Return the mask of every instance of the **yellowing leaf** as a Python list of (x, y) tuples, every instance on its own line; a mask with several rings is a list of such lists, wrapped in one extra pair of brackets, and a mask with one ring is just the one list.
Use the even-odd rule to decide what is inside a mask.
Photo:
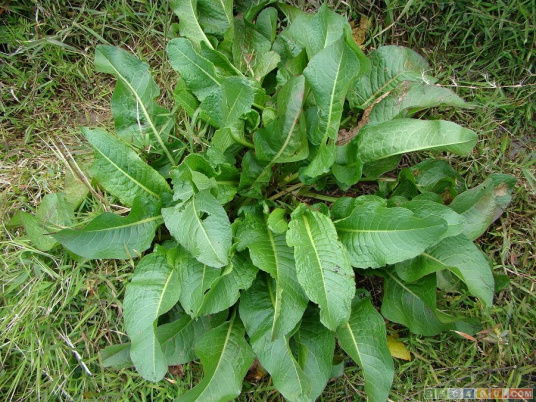
[(371, 23), (369, 19), (362, 15), (358, 26), (355, 25), (357, 24), (353, 21), (351, 25), (352, 25), (352, 36), (357, 45), (361, 46), (365, 42), (366, 34), (367, 30), (371, 27)]
[(404, 344), (393, 336), (387, 335), (387, 344), (390, 352), (392, 356), (402, 360), (411, 361), (412, 359), (411, 355), (409, 351)]

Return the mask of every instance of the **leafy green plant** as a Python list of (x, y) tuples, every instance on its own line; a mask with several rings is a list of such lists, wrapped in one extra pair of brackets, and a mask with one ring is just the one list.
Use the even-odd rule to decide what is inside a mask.
[[(111, 102), (116, 134), (85, 127), (82, 132), (96, 152), (90, 173), (96, 183), (131, 211), (125, 216), (107, 211), (78, 228), (76, 212), (85, 193), (48, 195), (34, 216), (23, 212), (18, 217), (37, 247), (48, 251), (59, 243), (78, 257), (93, 259), (139, 259), (124, 299), (124, 323), (130, 342), (106, 348), (102, 353), (104, 366), (134, 365), (145, 380), (160, 381), (171, 366), (199, 359), (205, 369), (202, 381), (178, 400), (231, 400), (241, 393), (242, 381), (255, 357), (270, 375), (275, 386), (288, 400), (315, 400), (332, 376), (336, 342), (363, 371), (366, 393), (372, 401), (387, 399), (395, 371), (386, 340), (385, 319), (405, 326), (415, 334), (431, 336), (448, 329), (474, 332), (474, 320), (437, 303), (436, 295), (465, 287), (487, 309), (493, 304), (494, 278), (487, 259), (474, 242), (508, 205), (515, 179), (497, 173), (468, 191), (461, 176), (443, 158), (429, 159), (399, 171), (398, 176), (382, 176), (397, 167), (404, 153), (427, 150), (467, 156), (478, 140), (475, 133), (447, 120), (423, 120), (420, 111), (438, 106), (471, 107), (451, 91), (436, 84), (424, 59), (411, 50), (394, 46), (381, 47), (366, 57), (353, 40), (349, 23), (324, 5), (312, 15), (285, 4), (265, 1), (249, 8), (237, 3), (235, 17), (232, 1), (172, 1), (180, 36), (171, 40), (167, 48), (169, 63), (180, 74), (173, 92), (174, 106), (171, 111), (158, 104), (160, 93), (147, 64), (125, 50), (109, 46), (96, 48), (96, 69), (118, 79)], [(381, 315), (373, 305), (362, 279), (373, 276), (383, 283)], [(359, 195), (362, 182), (378, 184), (375, 195)]]

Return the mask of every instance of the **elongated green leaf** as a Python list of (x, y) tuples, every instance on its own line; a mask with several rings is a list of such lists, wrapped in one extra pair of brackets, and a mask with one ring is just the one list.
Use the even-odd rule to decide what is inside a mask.
[(216, 68), (216, 71), (223, 76), (242, 76), (242, 72), (236, 68), (232, 63), (226, 55), (218, 50), (213, 49), (208, 47), (203, 43), (201, 47), (201, 55), (208, 60), (213, 63)]
[(358, 182), (362, 175), (363, 164), (358, 156), (357, 145), (354, 141), (344, 145), (336, 147), (335, 161), (331, 168), (332, 173), (338, 184), (343, 190), (346, 190)]
[(161, 94), (150, 73), (148, 64), (141, 61), (129, 52), (112, 46), (98, 45), (95, 52), (95, 65), (98, 71), (111, 74), (118, 79), (117, 85), (113, 95), (111, 105), (117, 134), (126, 141), (140, 148), (156, 147), (157, 152), (164, 152), (172, 164), (175, 162), (166, 145), (170, 131), (174, 123), (169, 111), (156, 104), (154, 100)]
[(453, 196), (465, 190), (465, 183), (463, 177), (444, 160), (431, 159), (427, 159), (410, 168), (415, 177), (415, 182), (421, 191), (430, 192), (441, 194), (448, 188)]
[[(221, 85), (221, 78), (216, 73), (214, 64), (196, 52), (191, 42), (185, 38), (177, 38), (171, 40), (167, 46), (167, 52), (172, 68), (179, 73), (189, 89), (195, 94), (201, 102), (213, 91)], [(180, 3), (182, 1), (176, 0)], [(189, 0), (184, 2), (188, 3)]]
[[(369, 401), (384, 401), (388, 399), (389, 392), (393, 381), (394, 371), (393, 361), (388, 348), (385, 323), (382, 317), (371, 304), (370, 295), (358, 290), (357, 294), (352, 303), (352, 313), (349, 321), (337, 329), (337, 335), (341, 346), (344, 350), (362, 369), (365, 377), (365, 389)], [(364, 298), (361, 293), (365, 294)]]
[(474, 132), (451, 122), (438, 120), (430, 121), (411, 119), (396, 119), (391, 121), (375, 124), (368, 124), (361, 129), (357, 138), (359, 156), (363, 162), (370, 162), (405, 153), (424, 150), (438, 150), (451, 152), (460, 155), (468, 155), (476, 143), (477, 137)]
[(254, 70), (254, 77), (258, 82), (262, 82), (265, 76), (269, 74), (273, 70), (275, 69), (281, 60), (279, 54), (274, 51), (270, 51), (260, 56), (255, 65)]
[(131, 342), (126, 343), (118, 344), (109, 346), (103, 349), (100, 353), (101, 358), (103, 367), (112, 367), (117, 369), (129, 367), (134, 366), (130, 357), (130, 352)]
[(467, 223), (464, 228), (463, 232), (469, 239), (473, 240), (481, 236), (491, 223), (493, 223), (499, 217), (510, 202), (512, 190), (517, 180), (512, 176), (500, 174), (492, 174), (481, 184), (457, 196), (450, 205), (453, 210), (460, 214), (466, 219)]
[(377, 103), (372, 109), (369, 115), (369, 123), (379, 123), (393, 119), (397, 117), (409, 117), (417, 111), (428, 108), (442, 106), (465, 107), (471, 106), (449, 89), (438, 86), (408, 81), (404, 81), (396, 88), (389, 93), (389, 95)]
[(163, 222), (162, 216), (157, 214), (159, 207), (150, 201), (137, 198), (133, 203), (131, 211), (128, 216), (122, 217), (113, 213), (103, 213), (95, 218), (83, 228), (78, 230), (72, 229), (64, 229), (52, 235), (55, 239), (72, 252), (83, 257), (93, 259), (128, 259), (136, 257), (149, 248), (154, 237), (156, 229)]
[(238, 170), (233, 166), (226, 163), (214, 168), (203, 154), (189, 154), (178, 167), (171, 170), (170, 174), (173, 184), (174, 195), (173, 200), (188, 200), (194, 193), (204, 190), (210, 189), (212, 193), (222, 205), (232, 200), (237, 191), (239, 176)]
[(432, 274), (424, 277), (413, 283), (409, 284), (404, 283), (393, 273), (389, 273), (387, 278), (384, 281), (384, 296), (381, 309), (382, 315), (387, 319), (394, 322), (399, 323), (409, 328), (412, 333), (427, 336), (433, 336), (451, 327), (440, 322), (436, 314), (436, 275)]
[[(201, 317), (194, 319), (183, 312), (181, 316), (172, 322), (156, 327), (157, 337), (168, 366), (186, 364), (198, 358), (194, 349), (194, 344), (197, 339), (210, 330), (220, 325), (226, 320), (228, 314), (227, 310), (217, 314)], [(107, 347), (100, 352), (102, 360), (103, 367), (112, 367), (117, 369), (134, 366), (130, 356), (131, 342), (127, 342), (122, 344), (112, 345)]]
[(366, 108), (383, 95), (394, 89), (404, 81), (432, 83), (436, 81), (434, 78), (426, 75), (430, 68), (426, 61), (419, 55), (413, 51), (407, 48), (395, 46), (384, 46), (372, 52), (369, 56), (371, 63), (371, 72), (365, 75), (359, 79), (348, 95), (348, 99), (352, 108)]
[(234, 316), (231, 320), (207, 332), (196, 342), (195, 350), (200, 359), (204, 369), (204, 377), (198, 385), (178, 398), (178, 402), (195, 401), (228, 401), (234, 399), (240, 394), (242, 387), (242, 381), (254, 359), (254, 354), (244, 337), (245, 333), (244, 327), (238, 318)]
[(349, 23), (343, 16), (331, 11), (326, 3), (320, 8), (316, 14), (312, 14), (302, 13), (296, 17), (288, 29), (283, 32), (283, 37), (288, 40), (296, 46), (300, 46), (305, 49), (310, 60), (318, 53), (325, 48), (336, 42), (343, 36), (344, 25)]
[(179, 275), (170, 252), (164, 248), (156, 248), (154, 252), (146, 256), (138, 263), (131, 281), (127, 286), (124, 303), (124, 315), (126, 330), (131, 342), (130, 356), (138, 372), (145, 379), (156, 382), (162, 379), (167, 371), (167, 361), (156, 335), (157, 321), (158, 317), (171, 309), (178, 302), (180, 291)]
[(189, 117), (192, 117), (199, 106), (199, 102), (198, 101), (188, 88), (184, 79), (180, 78), (177, 82), (173, 92), (174, 98), (176, 103), (182, 107)]
[(301, 204), (292, 214), (286, 239), (289, 246), (294, 247), (294, 253), (296, 264), (297, 278), (309, 299), (318, 304), (321, 310), (320, 317), (321, 322), (329, 329), (333, 331), (340, 325), (348, 320), (350, 313), (350, 304), (355, 292), (354, 274), (343, 246), (337, 239), (337, 233), (333, 224), (328, 217)]
[(160, 343), (168, 365), (178, 365), (188, 363), (198, 358), (194, 349), (195, 342), (210, 330), (222, 324), (227, 319), (227, 310), (217, 314), (199, 317), (194, 319), (184, 313), (181, 317), (174, 321), (160, 326), (157, 329), (158, 339)]
[(447, 224), (443, 219), (433, 216), (423, 219), (416, 218), (412, 212), (404, 208), (387, 208), (377, 204), (362, 204), (355, 207), (347, 218), (336, 221), (335, 225), (341, 242), (348, 250), (352, 266), (363, 268), (377, 268), (417, 256), (427, 248), (438, 242), (447, 229)]
[(308, 148), (307, 141), (303, 121), (300, 125), (300, 119), (305, 88), (305, 80), (303, 76), (298, 76), (288, 81), (280, 90), (277, 96), (277, 118), (267, 126), (257, 131), (254, 136), (254, 140), (256, 156), (259, 161), (268, 162), (268, 167), (276, 163), (292, 162), (307, 158)]
[(427, 200), (412, 199), (412, 201), (404, 203), (401, 206), (410, 210), (413, 212), (415, 217), (421, 219), (427, 219), (431, 217), (438, 217), (446, 221), (448, 226), (446, 231), (442, 236), (442, 238), (450, 237), (459, 235), (463, 230), (466, 224), (465, 218), (461, 215), (455, 212), (450, 208), (442, 204)]
[(198, 0), (171, 0), (170, 4), (173, 11), (179, 18), (179, 27), (180, 35), (191, 40), (198, 48), (201, 42), (203, 42), (209, 46), (212, 47), (211, 43), (200, 26), (197, 14), (197, 10)]
[(240, 176), (240, 180), (238, 190), (239, 194), (246, 196), (257, 198), (262, 198), (263, 189), (268, 185), (272, 175), (272, 170), (266, 168), (266, 165), (262, 164), (257, 160), (252, 152), (248, 151), (244, 156), (242, 160), (242, 172)]
[(332, 371), (332, 365), (335, 347), (335, 338), (334, 333), (319, 324), (319, 316), (317, 310), (309, 309), (305, 314), (295, 338), (298, 344), (298, 361), (305, 374), (311, 381), (311, 392), (309, 396), (310, 400), (316, 400), (321, 394), (331, 377)]
[(269, 229), (269, 218), (265, 210), (264, 213), (248, 213), (243, 222), (238, 226), (236, 236), (239, 242), (237, 249), (241, 250), (247, 247), (254, 265), (266, 272), (274, 279), (273, 296), (273, 308), (274, 312), (270, 329), (270, 339), (275, 340), (289, 333), (300, 320), (307, 305), (307, 299), (297, 279), (293, 251), (286, 243), (285, 236), (286, 230), (276, 233)]
[[(252, 347), (255, 352), (260, 363), (270, 374), (277, 390), (287, 399), (291, 401), (307, 401), (312, 400), (309, 396), (311, 392), (311, 381), (300, 366), (290, 347), (290, 337), (286, 335), (272, 340), (271, 324), (274, 320), (273, 288), (270, 288), (263, 277), (259, 277), (250, 289), (242, 295), (240, 303), (240, 314), (249, 336)], [(267, 281), (273, 281), (269, 277)]]
[(277, 10), (273, 7), (267, 7), (259, 13), (256, 20), (256, 24), (257, 30), (273, 43), (275, 39), (277, 31), (277, 26), (278, 14)]
[(181, 264), (180, 276), (182, 289), (180, 299), (181, 304), (187, 313), (194, 318), (204, 315), (216, 313), (231, 307), (238, 299), (241, 291), (250, 287), (256, 275), (258, 270), (244, 253), (236, 254), (229, 265), (223, 269), (211, 267), (201, 263), (191, 256), (186, 250), (182, 249), (179, 256)]
[(197, 0), (197, 8), (199, 15), (199, 22), (205, 33), (209, 35), (214, 35), (223, 38), (225, 33), (233, 24), (233, 0)]
[(271, 43), (270, 39), (266, 38), (262, 33), (257, 30), (255, 25), (246, 22), (241, 18), (235, 18), (234, 23), (234, 39), (232, 43), (232, 52), (234, 64), (241, 71), (245, 74), (249, 74), (254, 71), (258, 63), (262, 58), (262, 56), (271, 50)]
[(229, 253), (231, 246), (232, 234), (229, 220), (225, 211), (209, 191), (205, 190), (194, 195), (188, 200), (169, 208), (162, 209), (162, 214), (166, 225), (173, 237), (199, 261), (212, 267), (221, 268), (229, 263)]
[[(318, 122), (314, 130), (308, 133), (309, 139), (313, 145), (320, 147), (326, 147), (327, 143), (333, 147), (337, 139), (345, 98), (348, 90), (359, 74), (360, 62), (355, 52), (346, 44), (343, 37), (316, 54), (310, 61), (303, 73), (314, 97), (317, 106)], [(329, 167), (323, 154), (319, 153), (311, 163), (313, 167), (306, 169), (305, 176), (316, 177), (328, 171), (335, 158), (330, 159)]]
[(436, 245), (432, 247), (416, 258), (396, 264), (396, 270), (399, 276), (405, 281), (412, 282), (430, 273), (446, 269), (452, 272), (466, 284), (471, 294), (477, 297), (481, 300), (485, 307), (490, 307), (493, 299), (494, 285), (494, 279), (488, 262), (483, 254), (464, 234), (458, 236), (446, 238)]
[(95, 158), (91, 168), (92, 175), (106, 191), (115, 196), (125, 205), (132, 206), (136, 197), (161, 200), (161, 194), (171, 191), (165, 179), (157, 172), (143, 161), (134, 150), (120, 140), (100, 129), (83, 128), (82, 133), (95, 149)]
[(53, 237), (50, 234), (64, 227), (73, 225), (74, 219), (74, 212), (72, 204), (69, 203), (65, 194), (61, 193), (56, 193), (52, 194), (47, 194), (42, 200), (36, 212), (35, 216), (22, 211), (17, 214), (21, 221), (21, 223), (24, 227), (28, 236), (34, 245), (41, 251), (49, 251), (57, 244), (57, 240)]
[(216, 89), (204, 99), (200, 106), (201, 110), (201, 117), (215, 127), (220, 128), (234, 125), (242, 116), (250, 111), (254, 100), (254, 89), (250, 84), (247, 79), (239, 77), (227, 77), (222, 80), (222, 85)]

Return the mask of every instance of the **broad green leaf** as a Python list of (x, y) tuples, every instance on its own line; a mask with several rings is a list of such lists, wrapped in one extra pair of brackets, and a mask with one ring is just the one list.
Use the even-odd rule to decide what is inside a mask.
[(198, 358), (194, 349), (195, 342), (210, 330), (222, 324), (227, 319), (227, 310), (217, 314), (199, 317), (195, 319), (185, 314), (176, 320), (162, 325), (157, 328), (158, 339), (160, 343), (168, 365), (178, 365), (188, 363)]
[(409, 117), (416, 112), (424, 109), (441, 106), (449, 106), (462, 108), (470, 106), (452, 91), (448, 88), (416, 82), (404, 81), (396, 88), (391, 91), (389, 95), (374, 105), (369, 115), (369, 123), (379, 123), (401, 117)]
[(307, 299), (297, 279), (293, 251), (286, 243), (285, 236), (286, 230), (277, 234), (269, 229), (269, 216), (265, 213), (250, 213), (246, 215), (243, 222), (238, 226), (236, 236), (238, 240), (238, 250), (248, 248), (253, 264), (270, 275), (274, 279), (272, 288), (273, 298), (272, 302), (274, 312), (269, 330), (271, 340), (275, 340), (287, 334), (294, 328), (301, 318), (307, 305)]
[(199, 102), (198, 101), (188, 88), (182, 76), (177, 82), (173, 92), (174, 97), (176, 104), (182, 107), (189, 117), (192, 117), (199, 106)]
[[(170, 5), (174, 12), (179, 18), (179, 29), (180, 35), (188, 39), (199, 47), (202, 42), (206, 43), (209, 47), (213, 47), (199, 23), (197, 12), (198, 0), (171, 0)], [(202, 1), (199, 2), (206, 3)]]
[(330, 10), (327, 4), (324, 4), (316, 14), (311, 14), (303, 13), (297, 16), (289, 27), (282, 34), (284, 38), (295, 44), (295, 46), (300, 46), (306, 49), (309, 59), (311, 59), (318, 53), (325, 48), (338, 41), (343, 35), (344, 29), (344, 25), (348, 23), (344, 16), (338, 14)]
[(279, 54), (274, 51), (270, 51), (266, 53), (259, 56), (254, 68), (254, 72), (253, 76), (257, 81), (262, 83), (263, 79), (267, 75), (279, 65), (277, 64), (281, 61)]
[(239, 77), (227, 77), (222, 80), (222, 85), (216, 89), (204, 99), (200, 106), (201, 111), (200, 116), (216, 128), (220, 128), (234, 125), (242, 116), (250, 111), (254, 100), (254, 90), (247, 79)]
[(309, 139), (313, 145), (322, 148), (327, 147), (333, 149), (333, 158), (326, 158), (323, 152), (318, 153), (304, 173), (306, 176), (314, 178), (328, 171), (334, 161), (334, 144), (337, 139), (345, 98), (348, 90), (359, 74), (360, 63), (356, 54), (345, 42), (344, 37), (340, 39), (316, 54), (310, 61), (303, 73), (314, 97), (316, 103), (318, 116), (318, 124), (308, 135)]
[(441, 332), (450, 328), (450, 325), (440, 322), (436, 314), (436, 275), (432, 274), (424, 277), (413, 283), (409, 284), (405, 283), (393, 273), (389, 273), (384, 282), (384, 296), (381, 309), (382, 314), (386, 319), (403, 325), (409, 328), (411, 332), (418, 335), (433, 336)]
[(335, 338), (334, 333), (319, 324), (319, 317), (317, 311), (309, 309), (304, 316), (299, 329), (295, 336), (298, 346), (298, 362), (311, 383), (311, 391), (309, 396), (310, 400), (316, 400), (321, 394), (331, 377), (332, 371), (332, 365), (335, 347)]
[(92, 175), (106, 191), (115, 196), (125, 205), (132, 206), (136, 198), (152, 199), (156, 201), (161, 200), (161, 194), (171, 192), (169, 186), (164, 178), (139, 157), (137, 153), (126, 144), (108, 133), (100, 129), (83, 128), (82, 133), (95, 149), (95, 158), (91, 166)]
[(241, 71), (236, 68), (231, 62), (227, 56), (221, 52), (217, 50), (210, 48), (204, 44), (202, 44), (201, 49), (201, 55), (208, 60), (213, 63), (216, 68), (217, 72), (224, 76), (242, 76)]
[(273, 233), (280, 234), (286, 233), (288, 228), (288, 224), (287, 220), (285, 216), (285, 210), (281, 208), (275, 208), (268, 217), (266, 221), (268, 227)]
[(428, 249), (419, 256), (410, 260), (402, 262), (396, 265), (396, 272), (402, 279), (408, 282), (413, 282), (433, 272), (444, 270), (449, 270), (466, 284), (471, 294), (479, 298), (485, 307), (492, 306), (494, 287), (494, 281), (491, 269), (489, 264), (483, 253), (463, 234), (458, 236), (446, 238), (436, 245)]
[(366, 108), (383, 95), (394, 89), (404, 81), (435, 83), (435, 79), (426, 75), (430, 68), (427, 62), (419, 55), (408, 48), (396, 46), (384, 46), (370, 53), (369, 58), (371, 62), (371, 69), (370, 73), (363, 76), (358, 80), (348, 95), (348, 99), (352, 108)]
[(234, 399), (240, 394), (242, 387), (242, 381), (254, 359), (254, 354), (246, 340), (244, 327), (238, 318), (233, 316), (231, 320), (207, 332), (196, 341), (195, 352), (199, 357), (204, 369), (204, 376), (198, 385), (178, 398), (177, 402), (198, 401), (228, 401)]
[(486, 229), (501, 215), (510, 202), (512, 190), (516, 182), (515, 178), (511, 176), (502, 174), (492, 174), (481, 184), (457, 196), (449, 206), (455, 211), (460, 214), (466, 219), (467, 223), (464, 228), (463, 232), (469, 239), (474, 240), (483, 234)]
[[(249, 336), (251, 345), (260, 363), (269, 373), (277, 390), (287, 399), (291, 401), (310, 401), (311, 381), (299, 364), (291, 349), (289, 335), (272, 339), (272, 324), (274, 320), (273, 289), (267, 283), (261, 275), (256, 280), (251, 288), (241, 296), (240, 305), (240, 314)], [(269, 277), (267, 281), (273, 281)]]
[[(177, 38), (171, 40), (167, 46), (167, 52), (172, 68), (180, 74), (186, 85), (196, 96), (201, 102), (213, 91), (221, 85), (221, 78), (217, 74), (213, 63), (200, 55), (194, 48), (191, 42), (185, 38)], [(180, 4), (182, 1), (177, 0)], [(188, 0), (183, 3), (188, 3)]]
[(211, 267), (199, 262), (189, 254), (186, 250), (182, 249), (179, 254), (179, 258), (181, 265), (180, 273), (181, 285), (181, 291), (180, 302), (187, 314), (194, 318), (204, 315), (217, 313), (230, 307), (239, 299), (240, 291), (250, 287), (257, 273), (258, 269), (254, 266), (245, 253), (236, 254), (229, 265), (223, 269)]
[(260, 12), (256, 19), (256, 26), (258, 31), (263, 35), (272, 43), (274, 42), (276, 36), (277, 30), (277, 26), (278, 14), (277, 10), (273, 7), (268, 7)]
[(300, 119), (305, 88), (305, 80), (303, 76), (298, 76), (288, 81), (279, 91), (277, 98), (277, 116), (274, 121), (254, 134), (254, 142), (257, 160), (264, 162), (268, 162), (269, 169), (273, 164), (298, 161), (307, 157), (308, 147), (304, 124)]
[[(156, 330), (158, 341), (160, 345), (168, 366), (186, 364), (198, 358), (194, 349), (194, 342), (211, 329), (221, 325), (226, 319), (228, 314), (227, 310), (217, 314), (205, 316), (194, 319), (183, 312), (181, 316), (172, 322), (158, 326)], [(104, 349), (100, 353), (104, 367), (112, 367), (118, 369), (134, 366), (130, 357), (131, 342), (126, 343), (109, 346)]]
[(447, 229), (447, 224), (443, 219), (433, 216), (423, 219), (417, 219), (410, 210), (403, 208), (389, 208), (376, 204), (367, 203), (355, 207), (347, 218), (335, 221), (335, 225), (341, 242), (347, 248), (352, 266), (362, 268), (376, 268), (402, 261), (417, 256), (427, 248), (438, 242)]
[(333, 221), (336, 223), (349, 217), (354, 209), (359, 206), (371, 206), (371, 208), (374, 206), (380, 206), (385, 207), (387, 204), (387, 200), (383, 198), (376, 195), (364, 195), (356, 198), (350, 197), (343, 197), (339, 198), (332, 204), (330, 212)]
[(112, 367), (116, 369), (125, 368), (133, 366), (132, 361), (130, 357), (130, 352), (131, 342), (125, 343), (107, 346), (107, 347), (100, 351), (100, 355), (102, 362), (102, 366), (106, 368), (108, 367)]
[(423, 219), (427, 219), (431, 217), (438, 217), (444, 219), (448, 224), (447, 231), (442, 236), (442, 238), (450, 237), (459, 235), (463, 230), (466, 224), (465, 218), (448, 207), (439, 203), (427, 200), (412, 199), (414, 200), (405, 203), (401, 205), (404, 208), (411, 210), (416, 218)]
[(134, 199), (131, 211), (128, 216), (123, 217), (116, 214), (107, 212), (98, 216), (83, 228), (78, 230), (72, 229), (64, 229), (52, 235), (55, 239), (72, 252), (83, 257), (93, 259), (128, 259), (135, 258), (150, 247), (157, 228), (163, 222), (162, 216), (157, 214), (159, 207), (150, 200)]
[(171, 170), (170, 175), (172, 180), (174, 193), (173, 199), (185, 201), (197, 192), (209, 189), (217, 188), (217, 183), (215, 177), (217, 173), (213, 167), (205, 157), (200, 154), (188, 154), (179, 166)]
[(124, 302), (124, 315), (126, 331), (131, 341), (130, 356), (138, 372), (144, 379), (156, 382), (162, 379), (167, 371), (168, 364), (160, 343), (157, 338), (156, 330), (158, 317), (170, 310), (178, 302), (180, 291), (179, 274), (170, 252), (161, 246), (140, 260), (135, 270), (131, 281), (127, 286)]
[(65, 194), (61, 193), (54, 193), (52, 194), (47, 194), (42, 200), (36, 212), (35, 216), (23, 211), (17, 214), (21, 221), (29, 238), (36, 248), (42, 251), (48, 251), (56, 245), (57, 241), (51, 234), (59, 229), (73, 225), (74, 221), (74, 212), (72, 204), (69, 203)]
[(288, 232), (286, 238), (288, 246), (294, 247), (297, 277), (309, 299), (318, 304), (321, 310), (320, 315), (321, 322), (329, 329), (333, 331), (340, 325), (348, 320), (350, 313), (350, 304), (355, 292), (354, 274), (343, 246), (338, 240), (334, 225), (328, 217), (301, 204), (292, 214)]
[(172, 164), (175, 162), (166, 145), (170, 131), (174, 123), (169, 111), (156, 104), (154, 100), (160, 95), (160, 91), (150, 73), (148, 64), (141, 61), (132, 54), (122, 49), (111, 46), (98, 45), (95, 52), (95, 65), (98, 71), (111, 74), (118, 79), (116, 88), (112, 98), (111, 105), (117, 134), (126, 141), (139, 148), (156, 147), (157, 152), (164, 152)]
[(233, 0), (197, 0), (197, 9), (199, 16), (199, 22), (205, 34), (212, 35), (222, 38), (227, 30), (233, 25)]
[(240, 180), (238, 190), (239, 194), (250, 197), (257, 198), (262, 198), (263, 189), (268, 185), (272, 175), (272, 169), (266, 169), (266, 165), (262, 164), (257, 160), (252, 152), (248, 151), (244, 156), (242, 160), (242, 172), (240, 176)]
[(232, 238), (230, 222), (225, 211), (214, 196), (209, 191), (205, 190), (194, 195), (188, 200), (171, 207), (162, 209), (162, 213), (165, 223), (171, 234), (175, 239), (199, 261), (212, 267), (219, 268), (228, 265)]
[(341, 189), (346, 190), (358, 182), (362, 175), (363, 164), (358, 155), (357, 144), (353, 141), (345, 145), (336, 147), (335, 161), (331, 168), (332, 173), (337, 183)]
[(368, 124), (361, 129), (357, 138), (358, 150), (358, 155), (364, 163), (380, 160), (385, 158), (410, 152), (426, 150), (436, 150), (447, 151), (459, 155), (468, 155), (476, 143), (477, 135), (472, 131), (449, 121), (436, 120), (431, 121), (401, 118), (377, 124)]
[[(375, 161), (364, 164), (362, 171), (365, 176), (371, 179), (376, 179), (383, 175), (384, 173), (389, 172), (397, 168), (402, 158), (402, 155), (394, 155), (392, 156)], [(357, 137), (352, 142), (357, 142)]]
[(251, 75), (264, 54), (268, 53), (271, 49), (271, 41), (256, 29), (255, 25), (246, 22), (241, 18), (235, 18), (234, 23), (235, 32), (234, 33), (234, 39), (232, 43), (232, 52), (234, 64), (241, 71), (245, 74)]
[(369, 401), (384, 401), (388, 399), (390, 389), (393, 381), (394, 371), (393, 361), (391, 357), (387, 343), (387, 337), (385, 323), (382, 317), (371, 304), (370, 295), (360, 297), (359, 289), (352, 303), (352, 310), (350, 320), (338, 328), (337, 333), (339, 343), (343, 349), (362, 369), (365, 377), (365, 390)]
[(465, 183), (463, 177), (444, 160), (431, 159), (427, 159), (411, 167), (410, 169), (415, 177), (416, 184), (422, 191), (429, 192), (433, 192), (439, 194), (443, 193), (447, 188), (456, 193), (458, 193), (465, 190)]
[[(73, 171), (69, 166), (65, 171), (65, 176), (63, 194), (64, 192), (67, 202), (76, 210), (80, 205), (86, 198), (89, 193), (89, 186), (76, 174)], [(82, 172), (87, 178), (89, 182), (91, 179), (91, 175), (84, 166), (82, 168)], [(78, 164), (80, 168), (80, 163), (78, 163)]]

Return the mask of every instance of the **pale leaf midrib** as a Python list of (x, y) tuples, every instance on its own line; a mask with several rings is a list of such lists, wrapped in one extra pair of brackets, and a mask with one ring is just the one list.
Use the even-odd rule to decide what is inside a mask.
[(103, 153), (99, 147), (94, 147), (94, 148), (100, 155), (120, 172), (125, 176), (127, 177), (140, 188), (152, 196), (160, 200), (160, 196), (148, 188), (133, 177), (119, 166), (113, 161), (107, 155)]
[(221, 364), (228, 344), (234, 323), (234, 321), (235, 317), (233, 317), (229, 323), (229, 327), (227, 331), (224, 344), (221, 350), (222, 350), (216, 366), (213, 371), (210, 377), (208, 379), (207, 377), (206, 385), (202, 392), (198, 396), (197, 400), (201, 399), (201, 397), (206, 391), (216, 375)]
[(305, 215), (303, 215), (304, 222), (305, 226), (312, 248), (313, 248), (320, 272), (322, 281), (322, 288), (324, 292), (325, 300), (325, 307), (329, 316), (330, 314), (330, 306), (328, 300), (326, 285), (324, 275), (323, 269), (320, 257), (318, 253), (310, 227), (309, 221)]

